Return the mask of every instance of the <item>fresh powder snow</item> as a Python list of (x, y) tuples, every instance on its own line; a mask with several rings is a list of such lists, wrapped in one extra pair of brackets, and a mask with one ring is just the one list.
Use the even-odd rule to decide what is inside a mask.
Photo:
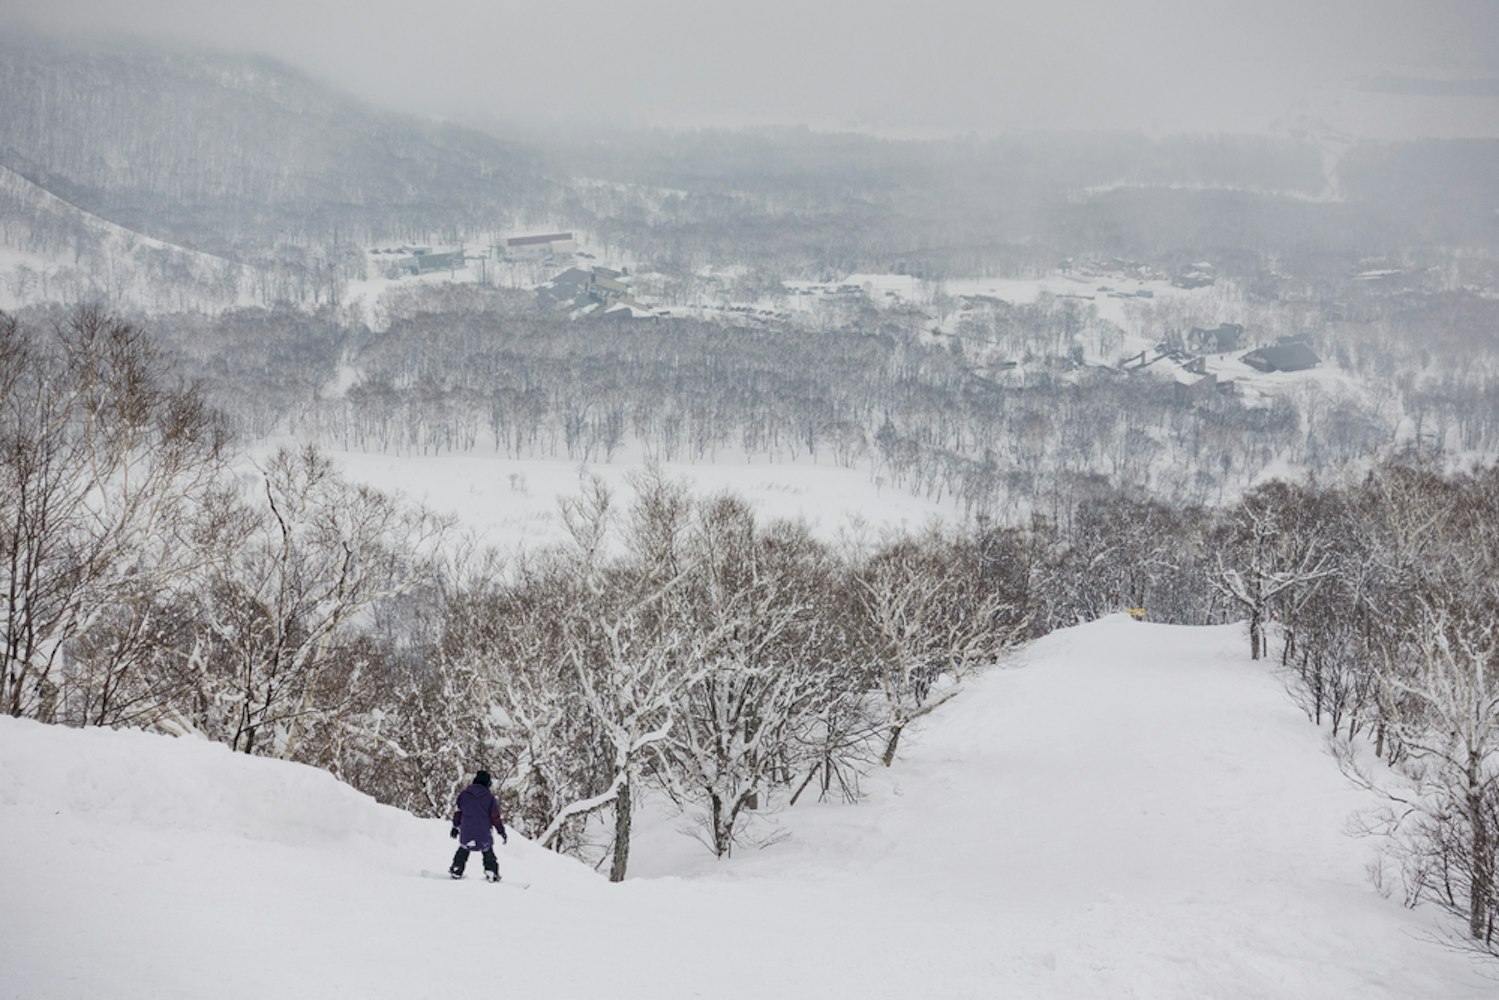
[(532, 885), (527, 892), (420, 878), (452, 855), (446, 818), (417, 818), (374, 802), (314, 768), (233, 754), (219, 744), (126, 731), (74, 730), (0, 718), (0, 998), (362, 998), (372, 1000), (479, 995), (636, 998), (927, 997), (1388, 1000), (1494, 998), (1496, 969), (1446, 945), (1453, 930), (1435, 910), (1410, 911), (1375, 891), (1365, 873), (1375, 845), (1346, 834), (1350, 814), (1373, 803), (1341, 777), (1318, 732), (1294, 706), (1270, 664), (1249, 661), (1242, 626), (1187, 628), (1134, 621), (1121, 615), (1051, 634), (969, 685), (969, 690), (910, 732), (895, 767), (868, 775), (859, 805), (806, 802), (756, 819), (760, 843), (718, 863), (685, 831), (691, 820), (651, 804), (640, 819), (632, 877), (620, 885), (514, 835), (498, 850), (505, 877)]

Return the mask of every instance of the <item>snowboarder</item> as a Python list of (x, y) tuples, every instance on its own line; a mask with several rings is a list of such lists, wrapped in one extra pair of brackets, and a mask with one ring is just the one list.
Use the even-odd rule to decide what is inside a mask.
[(497, 883), (500, 879), (490, 827), (497, 831), (502, 842), (508, 844), (508, 838), (497, 801), (490, 790), (491, 776), (486, 770), (479, 770), (473, 782), (458, 795), (450, 835), (461, 842), (448, 871), (453, 879), (462, 879), (471, 851), (481, 851), (486, 881)]

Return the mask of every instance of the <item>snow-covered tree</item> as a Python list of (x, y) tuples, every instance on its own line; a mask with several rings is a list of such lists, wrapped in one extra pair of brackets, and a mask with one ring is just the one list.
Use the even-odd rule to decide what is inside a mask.
[(557, 651), (576, 690), (576, 704), (587, 718), (601, 755), (602, 788), (559, 809), (539, 838), (543, 846), (552, 843), (568, 823), (610, 807), (615, 818), (610, 880), (622, 881), (628, 868), (633, 798), (639, 780), (653, 752), (669, 738), (677, 718), (681, 692), (695, 681), (702, 666), (692, 634), (680, 626), (679, 594), (684, 578), (675, 549), (688, 508), (685, 490), (658, 478), (638, 484), (640, 495), (633, 509), (628, 544), (639, 557), (634, 560), (609, 559), (606, 550), (612, 519), (609, 491), (596, 478), (586, 485), (582, 495), (565, 506), (565, 517), (573, 539), (571, 607), (562, 622)]
[(1294, 592), (1315, 586), (1332, 572), (1332, 556), (1315, 520), (1306, 517), (1303, 507), (1305, 497), (1286, 483), (1274, 482), (1246, 497), (1237, 509), (1226, 553), (1220, 553), (1212, 585), (1248, 618), (1251, 657), (1257, 660), (1267, 653), (1266, 625)]
[(812, 732), (815, 723), (835, 702), (854, 693), (840, 686), (835, 657), (840, 651), (832, 620), (820, 610), (832, 577), (831, 568), (803, 529), (788, 525), (761, 530), (749, 505), (737, 498), (722, 495), (700, 504), (691, 539), (693, 566), (690, 593), (703, 662), (694, 682), (684, 689), (680, 715), (667, 748), (669, 783), (687, 800), (704, 804), (709, 845), (718, 857), (731, 853), (742, 812), (760, 805), (776, 786), (784, 786), (819, 750)]
[(139, 327), (92, 308), (82, 308), (46, 333), (22, 327), (15, 319), (0, 313), (0, 575), (0, 625), (3, 629), (3, 662), (0, 666), (0, 709), (10, 714), (55, 718), (68, 681), (65, 665), (68, 645), (107, 615), (176, 579), (201, 559), (198, 513), (220, 470), (224, 441), (221, 427), (195, 390), (173, 383), (166, 362)]
[(1499, 793), (1499, 516), (1493, 471), (1450, 478), (1405, 466), (1379, 469), (1365, 493), (1372, 497), (1360, 512), (1365, 548), (1356, 554), (1373, 579), (1364, 599), (1378, 614), (1349, 616), (1362, 629), (1359, 641), (1372, 661), (1379, 713), (1374, 750), (1387, 761), (1383, 769), (1359, 760), (1354, 743), (1343, 746), (1339, 761), (1359, 783), (1382, 790), (1393, 805), (1377, 814), (1371, 828), (1387, 836), (1387, 852), (1397, 860), (1409, 903), (1430, 900), (1466, 918), (1469, 940), (1498, 953)]
[(873, 687), (882, 698), (886, 737), (882, 760), (887, 767), (893, 763), (902, 734), (911, 723), (927, 715), (958, 694), (963, 680), (979, 667), (992, 663), (1018, 640), (1027, 626), (1025, 614), (1005, 592), (979, 586), (942, 537), (932, 534), (898, 543), (875, 555), (858, 579), (867, 637), (867, 666)]
[(187, 711), (181, 725), (202, 730), (242, 752), (295, 757), (301, 740), (315, 726), (338, 723), (339, 709), (356, 679), (344, 676), (331, 685), (323, 672), (335, 663), (338, 646), (351, 638), (356, 618), (375, 603), (416, 586), (427, 570), (432, 551), (445, 525), (424, 512), (408, 510), (377, 490), (343, 481), (328, 458), (309, 446), (297, 452), (282, 448), (261, 467), (255, 493), (242, 507), (241, 531), (205, 574), (197, 605), (198, 636), (189, 657), (199, 677), (197, 704)]
[(1423, 803), (1426, 817), (1445, 829), (1454, 878), (1449, 884), (1449, 902), (1453, 882), (1460, 896), (1465, 896), (1470, 937), (1491, 947), (1499, 945), (1495, 926), (1499, 913), (1499, 831), (1492, 823), (1499, 806), (1499, 616), (1499, 584), (1488, 576), (1477, 604), (1442, 601), (1423, 603), (1421, 628), (1412, 647), (1421, 660), (1417, 670), (1386, 673), (1383, 681), (1410, 699), (1414, 710), (1395, 722), (1400, 739), (1415, 761), (1431, 765), (1422, 772), (1430, 793)]

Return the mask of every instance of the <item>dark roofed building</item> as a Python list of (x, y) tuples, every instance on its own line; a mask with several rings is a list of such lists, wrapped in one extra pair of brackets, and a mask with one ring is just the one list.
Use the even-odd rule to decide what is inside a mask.
[(1244, 327), (1239, 324), (1224, 323), (1213, 329), (1193, 328), (1188, 335), (1187, 344), (1191, 350), (1201, 353), (1223, 353), (1241, 349), (1245, 346), (1244, 339)]
[(504, 251), (507, 256), (531, 257), (572, 254), (578, 247), (571, 232), (561, 232), (508, 238), (504, 245)]
[(508, 238), (507, 247), (521, 247), (539, 245), (547, 245), (557, 242), (572, 241), (573, 233), (568, 232)]
[(1293, 341), (1260, 348), (1243, 355), (1240, 360), (1263, 372), (1273, 372), (1277, 371), (1290, 372), (1308, 370), (1320, 364), (1320, 359), (1307, 343)]
[(548, 285), (560, 288), (573, 289), (587, 288), (594, 280), (593, 272), (582, 268), (572, 267), (562, 272), (550, 280)]
[(466, 266), (465, 252), (461, 249), (447, 252), (431, 252), (430, 248), (410, 248), (410, 255), (399, 261), (399, 265), (410, 274), (417, 275), (439, 270), (455, 270)]
[(1213, 399), (1216, 395), (1218, 383), (1215, 375), (1211, 373), (1204, 374), (1185, 369), (1173, 376), (1172, 383), (1173, 401), (1181, 405), (1200, 405)]
[(589, 268), (573, 267), (567, 269), (539, 287), (537, 293), (539, 303), (546, 309), (564, 311), (574, 316), (607, 314), (612, 318), (638, 318), (655, 314), (651, 308), (633, 298), (629, 284), (621, 279), (623, 272), (601, 267)]

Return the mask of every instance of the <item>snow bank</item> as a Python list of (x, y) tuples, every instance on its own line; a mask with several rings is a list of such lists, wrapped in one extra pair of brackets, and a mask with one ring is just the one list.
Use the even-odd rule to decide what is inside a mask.
[(123, 827), (172, 831), (209, 840), (249, 839), (303, 847), (334, 845), (360, 837), (395, 847), (430, 832), (427, 825), (401, 810), (382, 805), (316, 768), (233, 753), (226, 746), (195, 738), (174, 738), (128, 730), (71, 730), (0, 717), (0, 807), (21, 813), (69, 815), (78, 825), (102, 832)]

